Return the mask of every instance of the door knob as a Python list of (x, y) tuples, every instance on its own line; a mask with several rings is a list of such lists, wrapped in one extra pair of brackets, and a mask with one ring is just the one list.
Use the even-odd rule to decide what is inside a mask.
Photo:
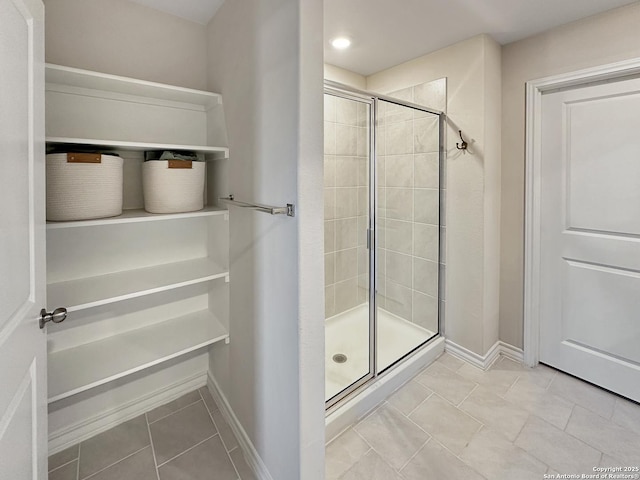
[(55, 309), (52, 313), (48, 312), (43, 308), (40, 313), (39, 321), (39, 325), (40, 329), (43, 329), (46, 323), (50, 322), (56, 323), (60, 323), (66, 319), (67, 315), (67, 309), (62, 307)]

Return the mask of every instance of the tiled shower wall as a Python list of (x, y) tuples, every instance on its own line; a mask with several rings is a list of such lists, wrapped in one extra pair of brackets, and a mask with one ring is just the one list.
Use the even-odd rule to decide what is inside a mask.
[[(377, 140), (378, 168), (378, 303), (380, 307), (404, 319), (436, 333), (438, 308), (439, 160), (438, 154), (439, 140), (438, 117), (411, 109), (379, 102)], [(368, 133), (369, 109), (365, 104), (325, 94), (325, 144), (325, 306), (327, 318), (366, 302), (368, 293), (368, 257), (366, 247), (366, 233), (368, 217)], [(446, 112), (446, 78), (391, 92), (389, 96)], [(444, 274), (444, 251), (441, 247), (441, 275)]]
[(369, 108), (367, 104), (325, 94), (324, 150), (325, 248), (325, 314), (327, 318), (359, 305), (367, 300), (368, 259), (366, 247), (366, 234), (368, 214), (368, 196)]
[[(378, 254), (378, 302), (380, 307), (402, 318), (434, 332), (438, 332), (438, 290), (439, 254), (438, 245), (440, 217), (439, 176), (439, 129), (437, 116), (380, 101), (378, 115), (378, 229), (379, 233)], [(445, 78), (390, 93), (389, 96), (446, 112), (446, 80)], [(441, 248), (441, 261), (444, 268), (444, 252)]]

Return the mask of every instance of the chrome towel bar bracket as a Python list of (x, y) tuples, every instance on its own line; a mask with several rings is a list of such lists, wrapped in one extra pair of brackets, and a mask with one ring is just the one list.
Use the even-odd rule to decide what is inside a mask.
[(250, 209), (274, 215), (286, 215), (293, 218), (295, 215), (295, 208), (294, 204), (288, 204), (284, 207), (277, 207), (259, 204), (255, 204), (239, 201), (234, 199), (234, 195), (230, 195), (227, 197), (219, 197), (219, 201), (226, 204), (242, 208)]

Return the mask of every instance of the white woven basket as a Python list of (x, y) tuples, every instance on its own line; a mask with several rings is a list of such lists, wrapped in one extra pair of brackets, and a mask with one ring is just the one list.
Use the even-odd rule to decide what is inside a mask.
[[(205, 162), (188, 162), (176, 160), (178, 161), (148, 161), (143, 163), (143, 189), (145, 210), (151, 213), (177, 213), (201, 210), (204, 206)], [(188, 165), (192, 168), (180, 168)]]
[(67, 221), (92, 219), (116, 216), (122, 214), (123, 194), (123, 159), (112, 155), (60, 153), (46, 155), (46, 218), (50, 221)]

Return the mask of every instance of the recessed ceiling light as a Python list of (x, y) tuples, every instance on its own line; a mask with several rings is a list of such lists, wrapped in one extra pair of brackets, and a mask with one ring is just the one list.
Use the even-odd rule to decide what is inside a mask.
[(335, 48), (341, 50), (343, 50), (347, 48), (351, 45), (351, 41), (349, 38), (345, 37), (336, 37), (331, 41), (331, 45)]

